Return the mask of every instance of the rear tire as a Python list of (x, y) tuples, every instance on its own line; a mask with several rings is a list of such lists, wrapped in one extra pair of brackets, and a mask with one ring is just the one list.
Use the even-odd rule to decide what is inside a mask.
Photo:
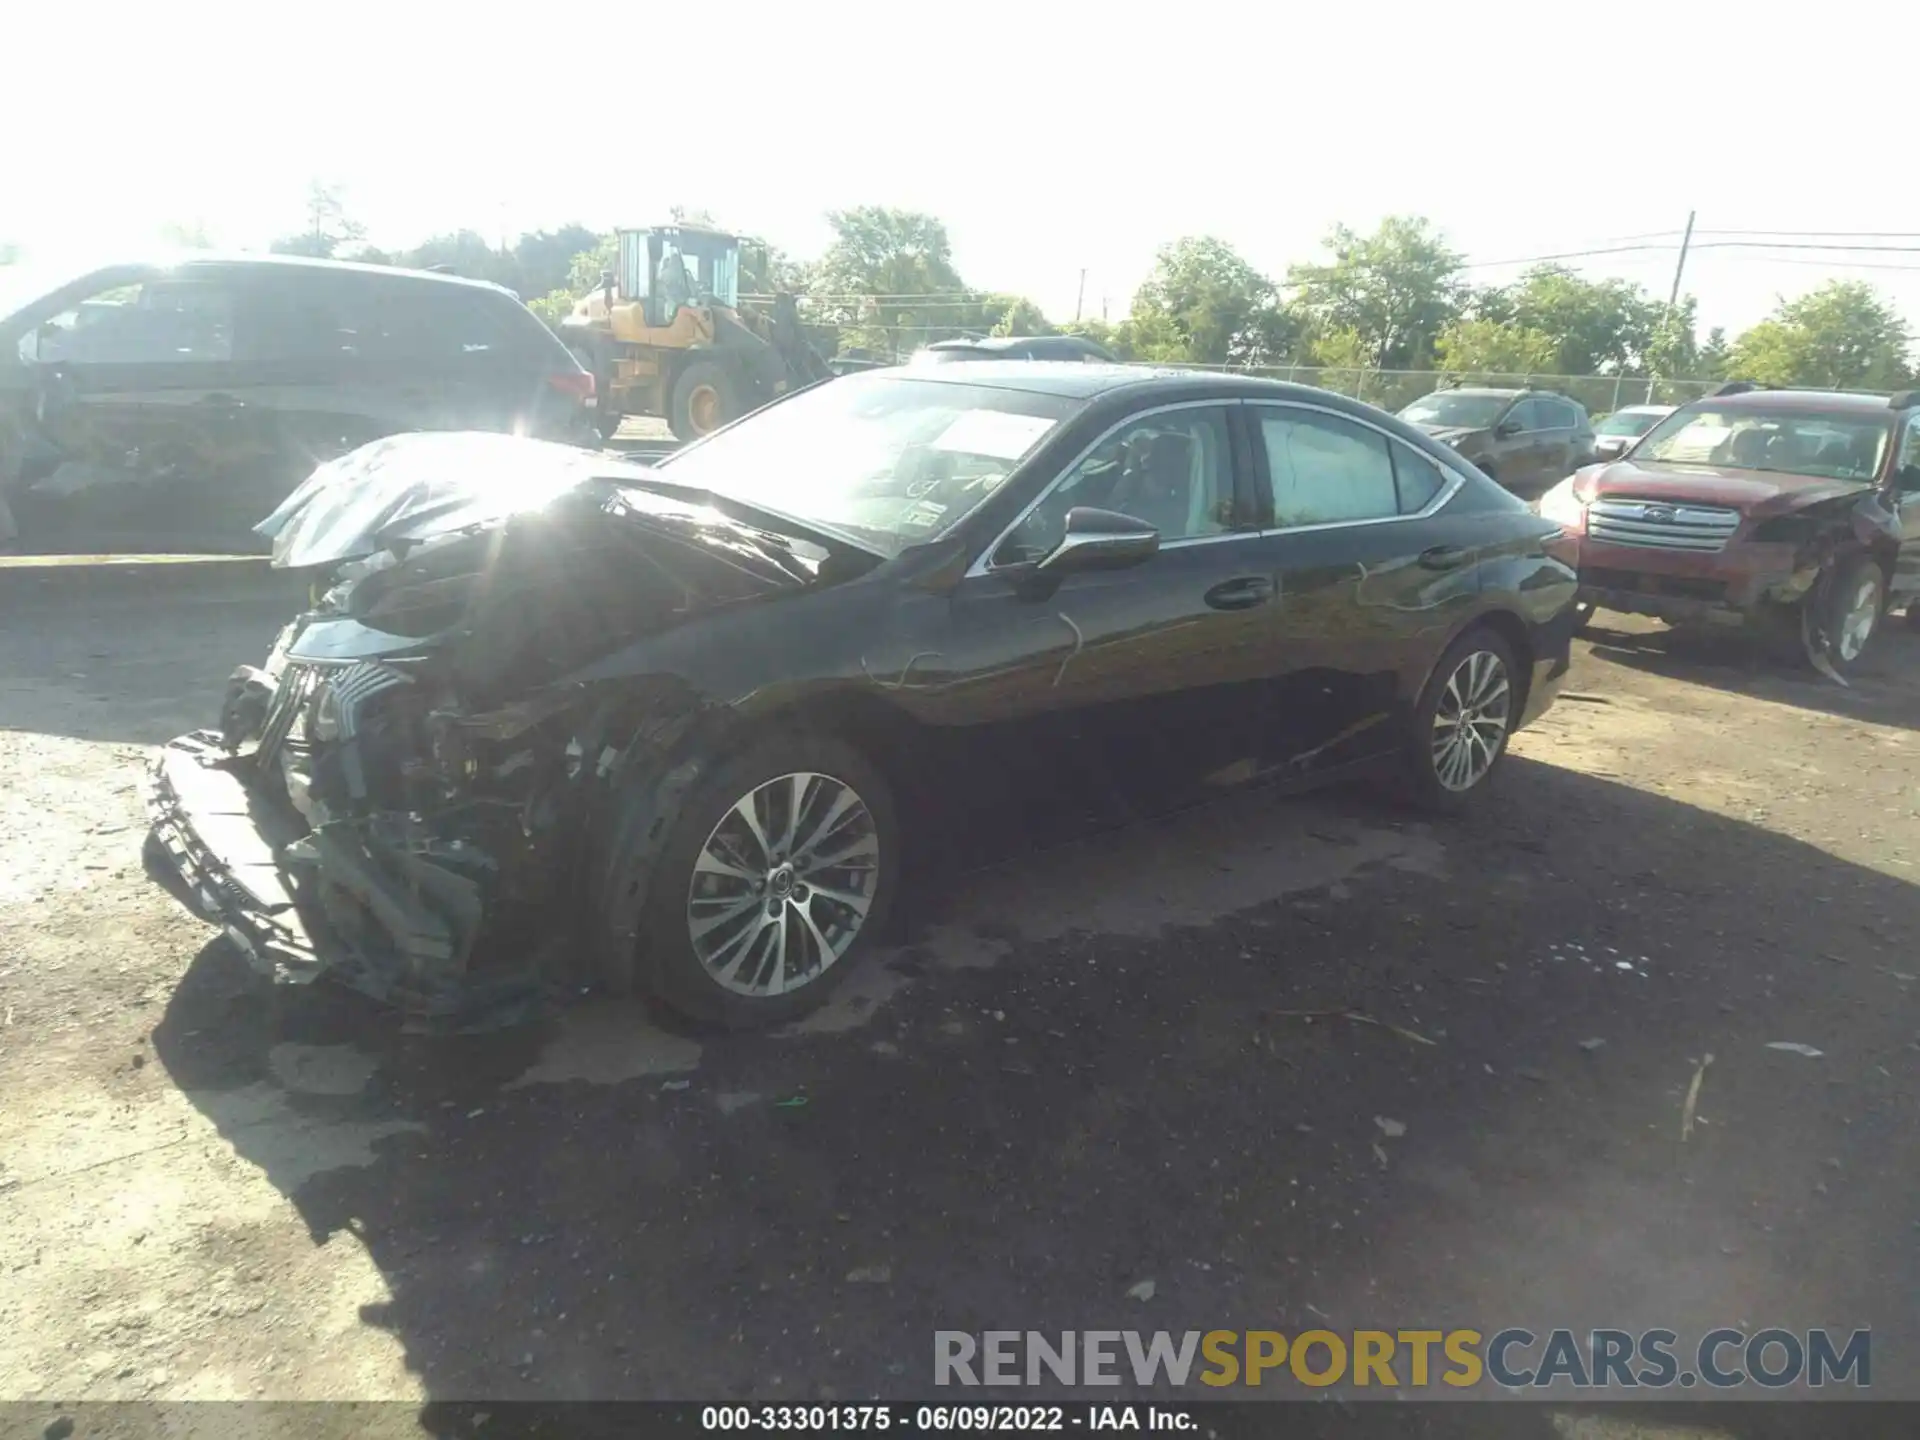
[(763, 1028), (795, 1019), (821, 1006), (884, 932), (901, 874), (900, 834), (891, 789), (877, 768), (852, 747), (832, 736), (802, 732), (773, 735), (716, 764), (681, 805), (651, 875), (640, 918), (637, 973), (650, 976), (661, 1000), (686, 1015), (734, 1029)]
[(1415, 710), (1403, 762), (1404, 783), (1410, 800), (1422, 808), (1441, 814), (1459, 814), (1482, 792), (1504, 756), (1512, 730), (1520, 718), (1520, 675), (1510, 644), (1492, 628), (1477, 624), (1455, 640), (1435, 667)]
[(685, 368), (675, 382), (671, 396), (669, 422), (673, 435), (685, 443), (696, 440), (730, 422), (740, 412), (735, 380), (723, 367), (713, 361), (696, 361)]

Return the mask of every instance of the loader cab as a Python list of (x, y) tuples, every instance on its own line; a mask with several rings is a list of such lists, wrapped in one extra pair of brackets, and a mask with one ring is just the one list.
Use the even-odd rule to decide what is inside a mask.
[(619, 299), (642, 303), (647, 325), (657, 328), (669, 327), (681, 307), (737, 309), (740, 238), (731, 234), (683, 225), (618, 231), (619, 261), (616, 277)]

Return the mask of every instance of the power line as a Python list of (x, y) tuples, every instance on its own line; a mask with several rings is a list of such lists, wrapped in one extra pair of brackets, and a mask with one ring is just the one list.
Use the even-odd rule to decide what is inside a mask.
[[(1881, 253), (1920, 254), (1920, 244), (1908, 245), (1801, 242), (1750, 240), (1706, 240), (1694, 239), (1691, 249), (1735, 249), (1809, 251), (1828, 253)], [(1670, 252), (1681, 248), (1676, 244), (1636, 244), (1603, 247), (1491, 261), (1466, 262), (1461, 269), (1497, 268), (1618, 254)]]
[(1809, 230), (1805, 231), (1749, 230), (1724, 229), (1720, 230), (1707, 230), (1699, 233), (1719, 236), (1799, 238), (1816, 237), (1832, 237), (1842, 239), (1897, 239), (1920, 240), (1920, 232), (1846, 231)]

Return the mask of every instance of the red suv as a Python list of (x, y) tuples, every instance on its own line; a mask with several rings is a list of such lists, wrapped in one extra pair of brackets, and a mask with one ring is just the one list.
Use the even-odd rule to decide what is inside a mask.
[(1909, 622), (1920, 628), (1920, 390), (1886, 396), (1764, 388), (1738, 381), (1669, 415), (1616, 461), (1584, 467), (1542, 496), (1538, 510), (1579, 541), (1581, 619), (1600, 607), (1683, 623), (1779, 626), (1816, 668), (1839, 677), (1857, 660), (1882, 615), (1904, 604)]

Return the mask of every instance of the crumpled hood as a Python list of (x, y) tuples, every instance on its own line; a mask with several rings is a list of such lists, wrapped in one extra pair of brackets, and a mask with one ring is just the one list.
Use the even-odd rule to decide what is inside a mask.
[(253, 528), (272, 542), (272, 565), (280, 569), (326, 566), (367, 556), (395, 545), (501, 521), (515, 514), (540, 509), (589, 481), (630, 479), (647, 475), (647, 467), (558, 443), (487, 432), (408, 433), (373, 442), (318, 467), (272, 514)]
[(1868, 482), (1719, 467), (1642, 465), (1626, 460), (1586, 467), (1574, 477), (1574, 494), (1584, 504), (1603, 497), (1618, 496), (1730, 507), (1744, 513), (1789, 509), (1872, 488)]

